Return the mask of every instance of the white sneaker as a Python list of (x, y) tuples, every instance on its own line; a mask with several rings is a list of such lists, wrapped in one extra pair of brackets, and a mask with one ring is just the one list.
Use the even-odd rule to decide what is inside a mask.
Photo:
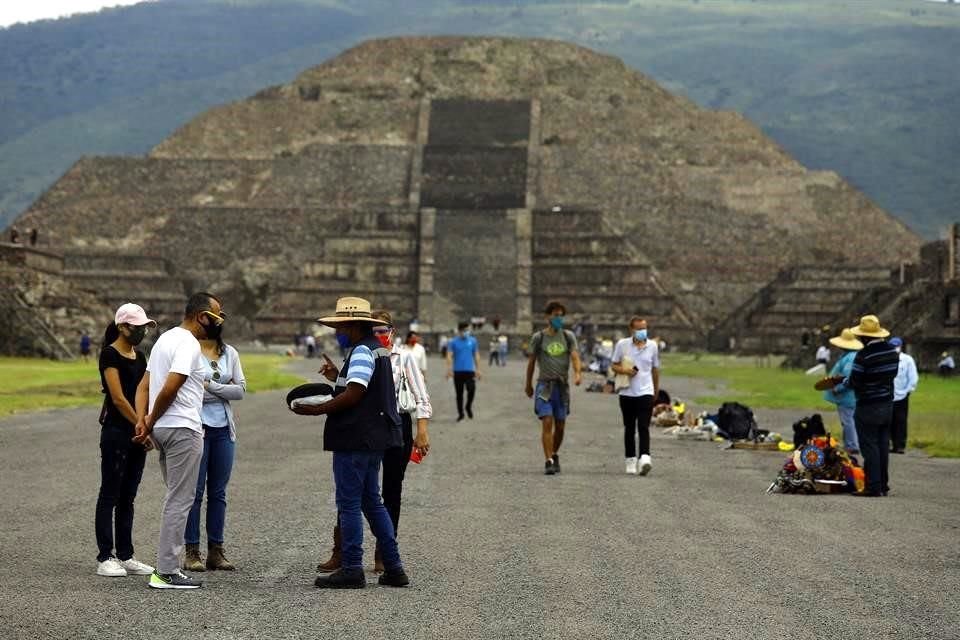
[(97, 570), (97, 575), (109, 577), (126, 577), (127, 571), (117, 558), (109, 558), (106, 560), (98, 563)]
[(154, 569), (152, 566), (143, 563), (132, 557), (128, 560), (120, 561), (120, 564), (124, 569), (128, 575), (149, 575), (153, 573)]
[(639, 474), (644, 476), (648, 474), (652, 468), (651, 461), (651, 457), (646, 454), (640, 456), (639, 463)]
[(626, 458), (626, 474), (633, 475), (637, 474), (637, 457)]

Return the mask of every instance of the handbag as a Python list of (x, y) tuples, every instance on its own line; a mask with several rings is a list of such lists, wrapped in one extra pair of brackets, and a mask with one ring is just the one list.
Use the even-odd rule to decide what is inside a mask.
[(397, 389), (397, 397), (398, 409), (404, 413), (411, 413), (416, 409), (417, 405), (416, 399), (409, 385), (403, 368), (401, 363), (398, 391)]

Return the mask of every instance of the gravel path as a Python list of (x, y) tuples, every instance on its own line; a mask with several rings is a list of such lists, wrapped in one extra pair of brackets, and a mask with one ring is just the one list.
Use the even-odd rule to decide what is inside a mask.
[[(0, 638), (152, 638), (175, 635), (214, 639), (227, 638), (960, 638), (960, 461), (897, 456), (892, 462), (892, 496), (882, 500), (764, 495), (784, 456), (773, 452), (722, 451), (714, 443), (678, 441), (654, 434), (653, 471), (648, 477), (624, 476), (618, 411), (613, 396), (576, 392), (559, 476), (543, 477), (537, 425), (522, 390), (522, 367), (516, 362), (491, 372), (479, 385), (476, 420), (454, 423), (452, 385), (439, 378), (440, 361), (433, 361), (429, 380), (438, 417), (432, 424), (433, 453), (408, 473), (399, 543), (413, 586), (405, 590), (375, 587), (355, 592), (324, 592), (312, 587), (315, 562), (328, 551), (334, 514), (329, 455), (320, 449), (320, 419), (299, 417), (285, 410), (281, 391), (251, 395), (237, 406), (241, 422), (228, 516), (227, 549), (239, 572), (206, 574), (204, 589), (192, 593), (148, 590), (145, 577), (115, 579), (96, 577), (92, 517), (98, 484), (98, 428), (95, 409), (51, 412), (0, 420), (0, 501), (2, 577), (0, 581)], [(135, 537), (138, 557), (153, 563), (161, 491), (156, 457), (150, 456), (138, 499)], [(677, 395), (695, 397), (697, 382), (666, 378), (665, 386)], [(299, 361), (293, 366), (307, 372), (316, 362)]]

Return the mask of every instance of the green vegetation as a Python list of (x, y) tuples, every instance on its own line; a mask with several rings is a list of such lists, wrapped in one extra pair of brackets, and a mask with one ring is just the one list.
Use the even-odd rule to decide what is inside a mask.
[[(811, 388), (815, 379), (798, 370), (781, 369), (775, 359), (762, 366), (753, 358), (692, 354), (669, 354), (666, 358), (664, 375), (708, 379), (724, 387), (723, 395), (700, 396), (694, 399), (698, 404), (715, 407), (726, 401), (737, 401), (752, 408), (791, 409), (822, 412), (828, 425), (839, 428), (833, 405), (823, 400), (821, 394)], [(944, 379), (932, 374), (922, 374), (918, 390), (910, 399), (909, 444), (937, 457), (960, 457), (960, 378)]]
[(912, 0), (831, 1), (818, 0), (410, 0), (384, 10), (381, 0), (166, 0), (69, 19), (0, 29), (0, 228), (5, 226), (82, 155), (143, 153), (204, 109), (249, 95), (266, 86), (286, 82), (301, 71), (362, 40), (390, 35), (490, 34), (564, 39), (623, 58), (628, 64), (706, 107), (742, 111), (808, 167), (837, 171), (919, 232), (931, 238), (954, 217), (960, 182), (952, 178), (960, 136), (954, 116), (960, 109), (960, 85), (956, 81), (956, 60), (960, 59), (960, 6)]
[[(0, 417), (22, 412), (94, 405), (98, 405), (103, 402), (96, 360), (67, 362), (22, 358), (0, 358)], [(249, 391), (254, 392), (288, 388), (303, 382), (302, 378), (282, 371), (282, 366), (288, 361), (285, 357), (266, 354), (252, 354), (243, 356), (242, 360)]]

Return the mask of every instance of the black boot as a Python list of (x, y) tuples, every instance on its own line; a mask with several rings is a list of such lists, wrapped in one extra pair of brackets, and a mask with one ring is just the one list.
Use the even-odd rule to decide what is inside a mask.
[(384, 572), (378, 579), (378, 584), (387, 586), (398, 587), (406, 587), (410, 582), (408, 577), (401, 566), (401, 568), (391, 570), (389, 569)]
[(319, 588), (344, 589), (358, 589), (365, 588), (366, 584), (366, 578), (362, 568), (348, 569), (342, 568), (326, 576), (318, 576), (315, 581), (315, 586)]

